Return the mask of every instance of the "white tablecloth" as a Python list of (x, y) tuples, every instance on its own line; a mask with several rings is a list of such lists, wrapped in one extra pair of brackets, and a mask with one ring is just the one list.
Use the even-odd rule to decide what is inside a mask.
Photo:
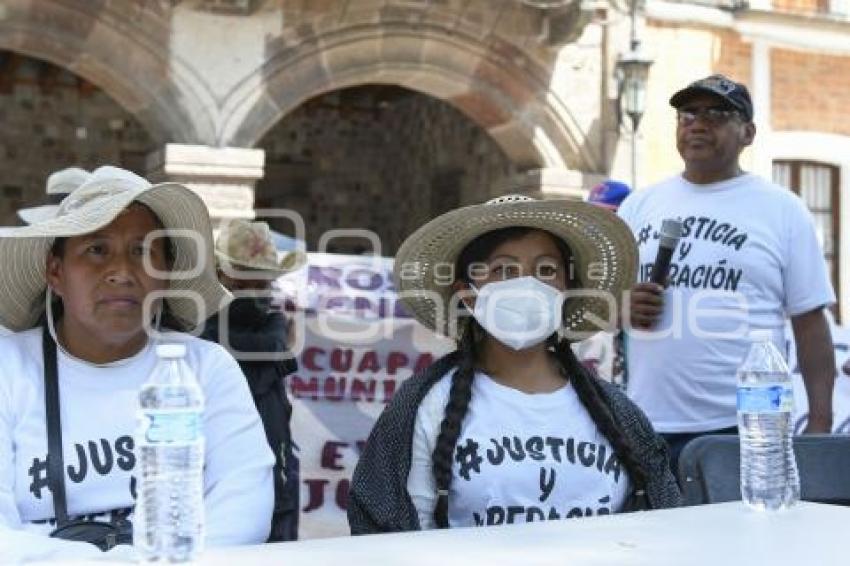
[(536, 566), (556, 565), (631, 566), (825, 566), (850, 564), (850, 508), (802, 502), (787, 512), (761, 513), (749, 510), (740, 501), (706, 506), (521, 525), (340, 538), (207, 550), (200, 564), (236, 566), (271, 564), (283, 566), (343, 566), (366, 565), (392, 566), (507, 565)]

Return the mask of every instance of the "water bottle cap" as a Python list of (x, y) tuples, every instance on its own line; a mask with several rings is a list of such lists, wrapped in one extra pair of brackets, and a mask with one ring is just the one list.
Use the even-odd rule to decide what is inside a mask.
[(166, 358), (170, 359), (177, 358), (183, 358), (186, 354), (186, 347), (184, 344), (175, 343), (171, 344), (161, 344), (156, 346), (156, 353), (159, 358)]
[(769, 329), (753, 329), (749, 331), (749, 339), (754, 342), (773, 341), (773, 330)]

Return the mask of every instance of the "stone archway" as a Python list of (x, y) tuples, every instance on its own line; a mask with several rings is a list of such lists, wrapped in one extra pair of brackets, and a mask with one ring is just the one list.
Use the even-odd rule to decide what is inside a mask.
[(157, 9), (156, 3), (117, 3), (104, 0), (11, 0), (3, 3), (0, 21), (0, 48), (43, 60), (69, 70), (101, 88), (139, 121), (157, 141), (197, 142), (204, 141), (211, 143), (215, 140), (213, 121), (207, 114), (210, 106), (205, 100), (197, 73), (170, 55), (168, 14)]
[(600, 162), (566, 105), (550, 87), (548, 68), (509, 41), (493, 36), (485, 38), (458, 28), (448, 29), (437, 25), (388, 23), (367, 23), (300, 36), (291, 46), (277, 39), (268, 46), (269, 54), (263, 69), (264, 92), (259, 96), (248, 90), (234, 92), (223, 108), (223, 137), (235, 145), (254, 146), (271, 126), (309, 99), (328, 92), (364, 84), (397, 85), (434, 97), (455, 107), (486, 130), (519, 169), (555, 168), (582, 171), (598, 171)]
[(17, 224), (16, 211), (22, 208), (46, 203), (45, 182), (50, 173), (71, 166), (83, 167), (90, 170), (105, 164), (116, 165), (144, 175), (146, 171), (146, 157), (156, 146), (149, 133), (137, 119), (101, 89), (72, 72), (48, 62), (9, 51), (0, 50), (0, 121), (4, 125), (0, 132), (0, 168), (4, 173), (4, 181), (0, 190), (0, 226)]
[[(265, 152), (265, 176), (257, 182), (255, 202), (259, 212), (284, 209), (297, 212), (304, 222), (309, 250), (352, 253), (375, 251), (383, 255), (393, 255), (404, 238), (419, 226), (450, 209), (484, 201), (491, 197), (493, 188), (518, 171), (516, 167), (484, 129), (455, 108), (442, 101), (402, 87), (379, 85), (363, 85), (321, 95), (306, 102), (273, 126), (257, 145)], [(334, 229), (367, 230), (373, 237), (368, 241), (362, 237), (337, 238), (324, 250), (316, 248), (323, 235)], [(291, 221), (276, 221), (273, 215), (264, 218), (282, 232), (291, 232)]]

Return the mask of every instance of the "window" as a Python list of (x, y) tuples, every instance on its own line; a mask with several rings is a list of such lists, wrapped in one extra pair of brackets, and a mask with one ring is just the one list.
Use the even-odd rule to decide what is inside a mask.
[(850, 0), (827, 0), (826, 12), (831, 15), (846, 18), (850, 17)]
[[(839, 258), (840, 254), (839, 193), (839, 167), (808, 161), (773, 161), (773, 180), (778, 184), (789, 188), (801, 197), (813, 215), (818, 238), (822, 245), (826, 262), (831, 275), (833, 287), (838, 298), (839, 294)], [(839, 312), (837, 303), (833, 309), (837, 321)]]

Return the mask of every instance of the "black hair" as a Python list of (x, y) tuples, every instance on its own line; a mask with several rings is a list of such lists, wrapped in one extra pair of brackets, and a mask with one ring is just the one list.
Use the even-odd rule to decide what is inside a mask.
[[(48, 254), (59, 258), (63, 258), (65, 253), (65, 248), (68, 238), (66, 237), (58, 237), (54, 239)], [(171, 239), (166, 236), (163, 239), (166, 263), (169, 267), (173, 266), (176, 256), (176, 251)], [(148, 211), (154, 218), (157, 229), (161, 230), (165, 229), (164, 225), (154, 211), (144, 204), (139, 202), (133, 202), (127, 207), (136, 206), (141, 207)]]
[[(448, 493), (452, 480), (452, 464), (454, 451), (472, 396), (472, 388), (478, 352), (485, 332), (473, 318), (467, 318), (457, 347), (461, 358), (453, 376), (448, 400), (432, 457), (432, 463), (437, 492), (437, 501), (434, 511), (434, 519), (438, 528), (448, 528)], [(643, 489), (646, 479), (646, 473), (634, 452), (619, 423), (611, 411), (596, 377), (578, 360), (568, 340), (554, 337), (550, 341), (554, 355), (560, 364), (565, 378), (570, 380), (580, 401), (597, 427), (611, 444), (619, 460), (637, 489)], [(469, 281), (468, 268), (471, 263), (485, 260), (497, 246), (504, 242), (522, 237), (536, 229), (521, 227), (511, 227), (487, 233), (479, 237), (466, 246), (458, 258), (455, 267), (459, 279)], [(569, 265), (572, 255), (566, 243), (561, 239), (552, 235), (561, 252), (565, 265)]]
[[(547, 231), (529, 227), (520, 226), (499, 229), (480, 235), (463, 248), (455, 263), (455, 270), (456, 278), (467, 282), (471, 282), (469, 271), (471, 264), (478, 262), (485, 261), (492, 251), (505, 242), (520, 239), (532, 232), (539, 231), (549, 234)], [(550, 234), (559, 251), (565, 264), (568, 288), (581, 286), (580, 280), (574, 270), (570, 268), (573, 254), (566, 242), (562, 239)]]

